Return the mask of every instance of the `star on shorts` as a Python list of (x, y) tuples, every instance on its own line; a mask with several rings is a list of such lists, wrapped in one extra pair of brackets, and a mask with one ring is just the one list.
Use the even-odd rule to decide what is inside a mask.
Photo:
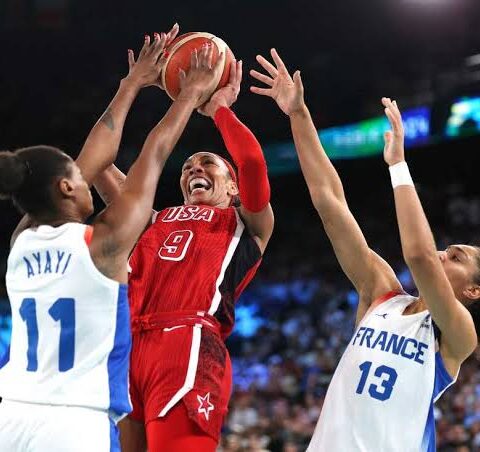
[(209, 392), (203, 397), (197, 394), (197, 399), (199, 403), (198, 413), (202, 413), (204, 414), (207, 421), (209, 420), (209, 412), (213, 410), (214, 410), (214, 406), (210, 401), (210, 392)]

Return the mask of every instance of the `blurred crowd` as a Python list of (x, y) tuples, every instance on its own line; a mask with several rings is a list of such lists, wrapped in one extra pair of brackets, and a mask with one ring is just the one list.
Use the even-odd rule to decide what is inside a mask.
[[(285, 285), (290, 287), (289, 301), (280, 312), (269, 313), (253, 336), (234, 339), (238, 347), (234, 349), (234, 392), (224, 432), (221, 451), (226, 452), (253, 452), (268, 451), (299, 452), (305, 450), (311, 437), (320, 413), (327, 388), (336, 366), (353, 332), (357, 297), (352, 291), (344, 291), (336, 294), (324, 295), (318, 280), (312, 281), (304, 280), (304, 286), (307, 293), (312, 293), (311, 299), (306, 303), (304, 297), (295, 297), (300, 281)], [(480, 451), (480, 371), (478, 366), (479, 352), (463, 364), (457, 383), (444, 394), (436, 406), (435, 413), (437, 424), (437, 445), (439, 451)], [(322, 309), (316, 308), (314, 304), (322, 304)]]
[[(289, 224), (290, 237), (294, 237), (300, 227), (313, 240), (308, 249), (301, 247), (300, 240), (284, 240), (269, 251), (268, 269), (260, 275), (255, 284), (243, 296), (237, 308), (237, 327), (228, 344), (233, 357), (234, 391), (222, 441), (222, 452), (299, 452), (305, 450), (313, 433), (331, 377), (342, 354), (353, 333), (358, 296), (343, 275), (330, 250), (319, 219), (311, 214), (308, 221), (304, 220)], [(478, 365), (479, 350), (463, 365), (457, 383), (447, 391), (436, 405), (437, 439), (438, 450), (444, 452), (480, 452), (480, 369)], [(465, 242), (475, 238), (480, 224), (480, 198), (464, 193), (462, 185), (452, 184), (435, 190), (419, 187), (424, 205), (433, 227), (439, 249), (453, 242)], [(358, 213), (359, 221), (367, 236), (372, 237), (376, 250), (392, 264), (406, 291), (415, 295), (415, 287), (408, 269), (402, 262), (398, 235), (392, 206), (367, 203)], [(386, 212), (381, 222), (378, 216), (378, 212)], [(323, 253), (327, 261), (323, 262)]]

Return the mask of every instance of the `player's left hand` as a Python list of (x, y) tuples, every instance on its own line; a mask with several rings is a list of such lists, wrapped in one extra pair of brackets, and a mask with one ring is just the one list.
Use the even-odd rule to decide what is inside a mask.
[(393, 101), (389, 98), (382, 98), (382, 103), (385, 108), (385, 113), (393, 130), (385, 132), (384, 137), (385, 142), (384, 151), (384, 161), (390, 166), (405, 160), (404, 143), (404, 129), (400, 111), (395, 100)]
[(168, 33), (155, 33), (153, 42), (148, 34), (145, 38), (144, 44), (136, 61), (133, 50), (129, 49), (128, 53), (129, 73), (125, 79), (131, 82), (139, 89), (149, 86), (157, 86), (163, 89), (160, 79), (160, 74), (165, 62), (164, 49), (174, 40), (180, 28), (176, 23)]
[(237, 61), (234, 59), (231, 64), (228, 84), (214, 93), (208, 102), (198, 108), (198, 112), (208, 117), (214, 118), (216, 111), (221, 107), (225, 107), (229, 108), (237, 99), (240, 91), (240, 87), (242, 79), (242, 61)]

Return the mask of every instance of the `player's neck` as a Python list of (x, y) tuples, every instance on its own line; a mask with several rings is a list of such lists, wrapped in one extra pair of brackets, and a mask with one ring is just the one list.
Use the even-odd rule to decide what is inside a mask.
[(231, 206), (230, 201), (219, 201), (221, 202), (206, 203), (190, 204), (193, 205), (201, 207), (209, 207), (221, 209), (226, 209)]
[(51, 216), (52, 215), (44, 216), (37, 216), (33, 218), (33, 225), (35, 226), (46, 225), (54, 227), (57, 227), (67, 223), (81, 223), (84, 221), (77, 215), (72, 213), (62, 212), (57, 215)]
[(70, 199), (64, 199), (58, 200), (51, 207), (40, 213), (35, 215), (30, 214), (32, 221), (32, 226), (46, 225), (56, 227), (66, 223), (83, 223), (87, 219), (83, 216), (78, 204)]

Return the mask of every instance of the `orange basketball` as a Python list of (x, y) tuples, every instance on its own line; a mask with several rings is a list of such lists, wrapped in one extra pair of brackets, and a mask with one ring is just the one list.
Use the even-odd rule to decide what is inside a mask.
[(213, 54), (213, 62), (215, 64), (221, 52), (223, 61), (220, 65), (216, 78), (218, 82), (214, 84), (215, 88), (210, 93), (206, 93), (200, 100), (197, 106), (201, 105), (207, 101), (215, 91), (223, 87), (228, 83), (230, 71), (230, 66), (234, 56), (225, 42), (212, 34), (204, 32), (190, 32), (177, 37), (165, 50), (164, 54), (166, 61), (161, 74), (161, 80), (162, 84), (170, 98), (175, 99), (178, 95), (180, 91), (179, 78), (179, 69), (183, 69), (186, 73), (190, 67), (191, 54), (194, 49), (200, 50), (204, 43), (209, 42), (214, 43)]

